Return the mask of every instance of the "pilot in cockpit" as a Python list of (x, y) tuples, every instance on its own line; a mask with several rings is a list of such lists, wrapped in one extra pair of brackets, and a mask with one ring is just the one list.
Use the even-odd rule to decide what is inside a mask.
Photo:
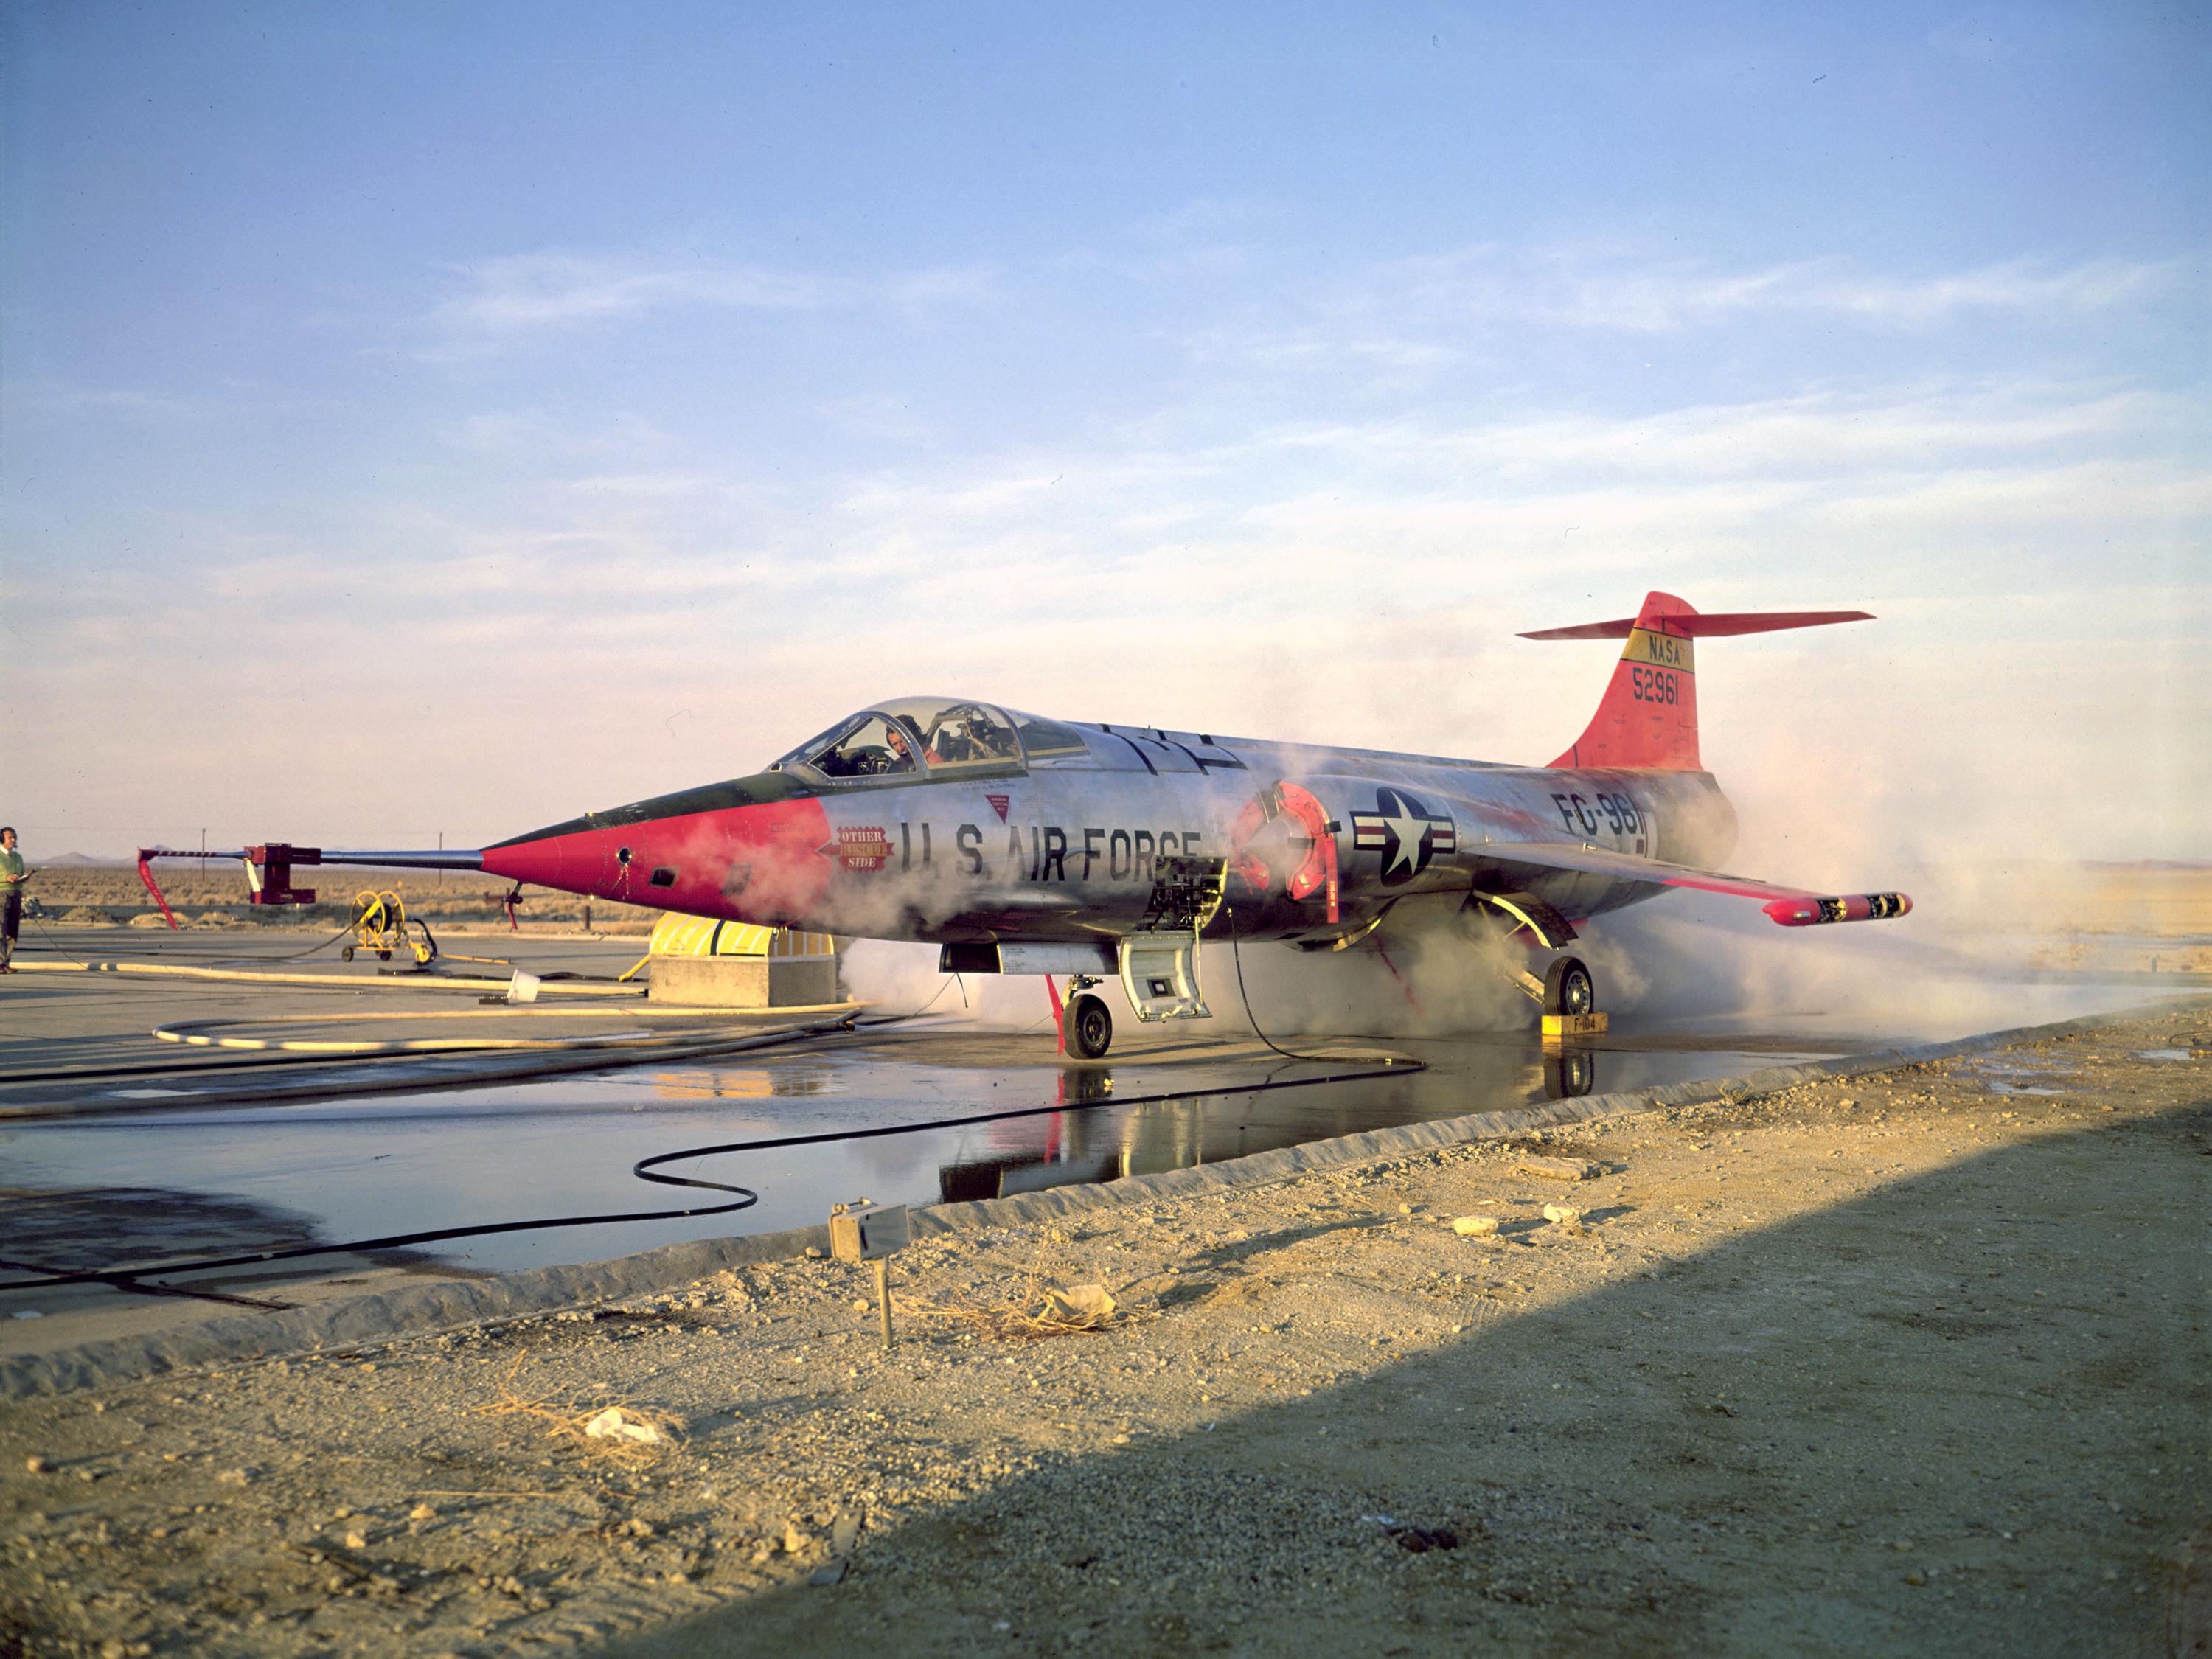
[(1019, 752), (1011, 731), (979, 708), (970, 707), (947, 710), (933, 735), (933, 757), (943, 763), (975, 763), (1018, 760)]
[(974, 757), (1010, 761), (1019, 759), (1019, 750), (1012, 729), (978, 710), (969, 720), (969, 732)]
[(867, 777), (912, 772), (917, 769), (913, 744), (899, 726), (878, 715), (870, 717), (831, 746), (815, 756), (810, 763), (831, 778)]
[(930, 753), (932, 760), (939, 764), (961, 763), (977, 758), (975, 747), (959, 722), (947, 720), (933, 731)]

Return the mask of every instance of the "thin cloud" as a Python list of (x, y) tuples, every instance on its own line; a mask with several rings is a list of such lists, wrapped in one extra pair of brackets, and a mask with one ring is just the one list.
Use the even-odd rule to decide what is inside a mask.
[(672, 308), (699, 307), (765, 312), (811, 311), (884, 304), (903, 307), (975, 302), (992, 292), (992, 277), (979, 268), (933, 267), (880, 277), (863, 278), (729, 262), (651, 259), (642, 256), (586, 255), (550, 251), (496, 257), (453, 269), (459, 289), (434, 306), (428, 320), (442, 334), (481, 341), (517, 337), (547, 330), (634, 319)]
[(1881, 561), (1980, 522), (2002, 527), (2009, 546), (2078, 542), (2108, 529), (2132, 543), (2154, 521), (2203, 521), (2212, 471), (2175, 441), (2202, 423), (2196, 401), (2093, 386), (1991, 383), (1890, 388), (1686, 408), (1644, 416), (1531, 413), (1496, 420), (1291, 423), (1212, 445), (1151, 434), (1143, 444), (1010, 455), (963, 469), (886, 472), (838, 488), (818, 530), (841, 580), (865, 574), (875, 592), (946, 599), (956, 629), (960, 596), (992, 592), (995, 622), (1043, 620), (1076, 584), (1104, 617), (1127, 594), (1221, 605), (1247, 624), (1261, 613), (1299, 613), (1357, 578), (1363, 595), (1400, 583), (1449, 599), (1504, 567), (1610, 573), (1665, 561), (1678, 568), (1806, 560), (1818, 540), (1842, 556)]
[[(669, 440), (622, 416), (568, 416), (529, 406), (442, 435), (535, 462), (465, 504), (408, 500), (327, 520), (320, 544), (279, 544), (205, 523), (180, 529), (161, 587), (98, 568), (0, 585), (0, 612), (31, 641), (9, 665), (21, 707), (98, 712), (94, 720), (33, 720), (21, 776), (103, 778), (99, 823), (150, 813), (125, 799), (200, 799), (209, 772), (252, 773), (206, 738), (345, 661), (374, 659), (397, 612), (432, 647), (422, 678), (329, 690), (317, 727), (333, 753), (441, 732), (437, 787), (462, 819), (501, 830), (757, 764), (868, 696), (929, 687), (1082, 718), (1144, 719), (1403, 749), (1540, 759), (1557, 751), (1603, 662), (1514, 644), (1510, 629), (1608, 616), (1656, 585), (1714, 609), (1849, 601), (1883, 615), (1881, 679), (1896, 703), (1946, 711), (1881, 733), (1901, 770), (1940, 775), (1954, 732), (2090, 747), (2133, 775), (2168, 769), (2172, 800), (2200, 794), (2206, 760), (2166, 725), (2024, 721), (1990, 639), (1991, 611), (2033, 571), (2035, 592), (2129, 596), (2127, 691), (2152, 710), (2180, 708), (2190, 618), (2162, 603), (2212, 518), (2204, 398), (2107, 378), (1914, 376), (1613, 413), (1504, 389), (1470, 410), (1392, 399), (1386, 415), (1252, 421), (1249, 398), (1209, 386), (1105, 425), (957, 459), (845, 472), (780, 472), (747, 460), (740, 438)], [(243, 785), (272, 823), (309, 800), (344, 800), (343, 779), (286, 771)], [(1789, 642), (1743, 653), (1729, 683), (1743, 707), (1802, 696), (1778, 665)], [(1864, 714), (1849, 701), (1839, 713), (1790, 707), (1806, 753), (1850, 755), (1873, 738), (1820, 724)], [(2100, 799), (2066, 809), (2083, 845), (2138, 845)], [(1968, 592), (1978, 604), (1911, 632), (1913, 608)], [(658, 735), (676, 707), (696, 708), (714, 732)], [(351, 828), (318, 817), (318, 835), (373, 836), (380, 823), (366, 807)], [(532, 756), (527, 782), (474, 757)], [(1753, 721), (1715, 720), (1715, 750)], [(1960, 662), (1990, 677), (1954, 684)]]
[(241, 599), (289, 623), (346, 610), (373, 568), (377, 590), (427, 621), (465, 611), (473, 627), (530, 642), (550, 619), (570, 639), (649, 616), (675, 638), (711, 623), (733, 640), (847, 617), (856, 585), (945, 652), (997, 651), (1009, 626), (1043, 625), (1079, 592), (1089, 622), (1139, 621), (1165, 594), (1226, 614), (1327, 628), (1335, 611), (1404, 592), (1450, 603), (1514, 568), (1603, 574), (1802, 562), (1820, 548), (1880, 565), (1936, 543), (1952, 547), (1962, 580), (1978, 562), (2001, 585), (2010, 550), (2098, 545), (2113, 580), (2142, 580), (2162, 523), (2180, 532), (2212, 517), (2212, 472), (2186, 438), (2203, 426), (2202, 401), (2090, 383), (1996, 382), (1875, 388), (1624, 415), (1519, 410), (1500, 417), (1291, 422), (1210, 441), (1195, 428), (1139, 424), (1121, 437), (803, 482), (753, 477), (741, 467), (606, 468), (586, 459), (545, 477), (521, 511), (506, 493), (467, 512), (419, 508), (345, 527), (328, 546), (270, 546), (219, 531), (183, 556), (158, 605), (88, 573), (61, 584), (9, 586), (9, 604), (63, 653), (124, 647), (133, 628), (189, 618), (179, 640), (222, 638)]
[(1759, 316), (1824, 317), (1851, 320), (1875, 328), (1919, 329), (1974, 313), (2070, 318), (2158, 297), (2172, 289), (2179, 262), (2129, 262), (2106, 258), (2067, 266), (2021, 258), (1916, 278), (1856, 271), (1842, 260), (1802, 262), (1734, 273), (1679, 270), (1599, 273), (1567, 278), (1567, 298), (1537, 307), (1547, 319), (1589, 327), (1662, 333)]
[(700, 473), (672, 471), (617, 474), (599, 474), (570, 479), (565, 487), (579, 495), (638, 499), (664, 499), (692, 497), (719, 488), (719, 481)]
[(36, 380), (11, 382), (4, 387), (4, 399), (16, 411), (49, 415), (90, 411), (167, 421), (198, 421), (227, 411), (234, 405), (216, 397), (200, 394), (185, 395), (137, 387), (76, 386)]
[(1539, 328), (1659, 337), (1755, 325), (1840, 324), (1877, 332), (1925, 332), (1981, 318), (2060, 325), (2188, 295), (2187, 261), (2099, 258), (2075, 262), (2021, 258), (1918, 276), (1869, 270), (1839, 258), (1732, 269), (1643, 259), (1611, 249), (1510, 247), (1486, 244), (1374, 265), (1280, 305), (1188, 331), (1183, 343), (1194, 359), (1210, 365), (1237, 364), (1262, 374), (1301, 374), (1325, 366), (1342, 378), (1386, 389), (1506, 351)]

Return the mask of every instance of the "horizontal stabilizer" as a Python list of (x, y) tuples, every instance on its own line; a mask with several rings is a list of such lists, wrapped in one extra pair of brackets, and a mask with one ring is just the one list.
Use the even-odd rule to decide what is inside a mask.
[[(1694, 613), (1666, 616), (1659, 626), (1663, 632), (1680, 638), (1722, 637), (1875, 619), (1872, 613), (1858, 611)], [(1522, 633), (1519, 637), (1539, 641), (1627, 639), (1638, 627), (1650, 625), (1638, 617)]]

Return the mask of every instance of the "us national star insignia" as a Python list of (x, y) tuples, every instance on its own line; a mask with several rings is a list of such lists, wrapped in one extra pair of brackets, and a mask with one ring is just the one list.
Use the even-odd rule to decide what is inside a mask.
[(1381, 878), (1385, 884), (1400, 884), (1413, 878), (1427, 868), (1437, 855), (1456, 852), (1456, 832), (1449, 813), (1432, 813), (1417, 798), (1390, 787), (1377, 787), (1376, 810), (1352, 813), (1354, 852), (1373, 851), (1381, 854)]

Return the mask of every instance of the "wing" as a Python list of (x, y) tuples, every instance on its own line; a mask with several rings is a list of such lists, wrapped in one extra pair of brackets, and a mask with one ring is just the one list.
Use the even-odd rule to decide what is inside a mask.
[(1911, 910), (1911, 900), (1903, 893), (1887, 892), (1825, 896), (1809, 890), (1595, 848), (1547, 843), (1490, 842), (1472, 850), (1479, 864), (1495, 864), (1502, 879), (1501, 890), (1525, 885), (1532, 875), (1553, 871), (1586, 873), (1656, 887), (1685, 888), (1764, 901), (1764, 913), (1778, 926), (1798, 927), (1899, 916)]

